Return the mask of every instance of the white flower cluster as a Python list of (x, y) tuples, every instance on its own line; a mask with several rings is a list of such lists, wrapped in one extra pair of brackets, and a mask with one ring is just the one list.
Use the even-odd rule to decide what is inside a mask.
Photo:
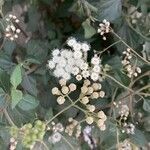
[(127, 139), (125, 140), (121, 143), (119, 143), (118, 150), (132, 150), (132, 147), (129, 141)]
[(90, 49), (90, 45), (88, 43), (84, 42), (82, 43), (77, 41), (75, 38), (72, 37), (67, 40), (67, 44), (69, 47), (68, 49), (64, 49), (58, 50), (60, 49), (54, 49), (52, 55), (53, 56), (51, 60), (48, 61), (48, 68), (52, 70), (53, 70), (54, 75), (59, 78), (64, 78), (62, 79), (69, 80), (71, 77), (71, 75), (75, 76), (78, 81), (82, 80), (82, 78), (87, 79), (85, 78), (90, 78), (95, 81), (97, 81), (99, 78), (99, 74), (101, 70), (100, 62), (101, 64), (101, 62), (98, 56), (95, 55), (91, 60), (92, 68), (90, 68), (88, 63), (87, 60), (87, 53)]
[(18, 142), (12, 137), (11, 139), (10, 137), (10, 145), (9, 150), (15, 150)]
[(8, 17), (7, 19), (6, 17), (6, 22), (7, 20), (8, 24), (5, 30), (5, 36), (11, 40), (12, 41), (13, 41), (19, 37), (19, 32), (20, 34), (21, 30), (17, 28), (16, 29), (15, 22), (16, 24), (20, 22), (19, 21), (15, 15), (10, 14)]
[(124, 122), (123, 127), (126, 129), (122, 131), (124, 131), (128, 134), (135, 134), (135, 125), (131, 123), (127, 123), (129, 124), (125, 123)]
[(90, 126), (86, 126), (83, 131), (83, 137), (85, 142), (87, 142), (87, 143), (91, 149), (97, 148), (96, 147), (96, 138), (95, 140), (92, 136), (92, 127)]
[(101, 33), (99, 34), (103, 36), (103, 40), (106, 40), (105, 34), (110, 32), (111, 31), (110, 26), (110, 22), (108, 22), (105, 18), (102, 23), (99, 24), (98, 33)]
[(55, 124), (55, 122), (53, 122), (51, 123), (52, 127), (53, 128), (49, 128), (52, 129), (53, 133), (52, 134), (49, 138), (48, 140), (49, 142), (54, 144), (60, 141), (62, 137), (61, 133), (64, 131), (64, 128), (62, 124), (60, 123)]
[(122, 61), (123, 67), (124, 65), (126, 72), (127, 70), (127, 76), (130, 78), (134, 77), (132, 76), (136, 77), (139, 76), (137, 75), (141, 73), (141, 68), (139, 67), (135, 67), (137, 66), (132, 65), (130, 60), (132, 59), (132, 54), (130, 48), (126, 48), (128, 49), (122, 53), (125, 55), (125, 56), (123, 60)]

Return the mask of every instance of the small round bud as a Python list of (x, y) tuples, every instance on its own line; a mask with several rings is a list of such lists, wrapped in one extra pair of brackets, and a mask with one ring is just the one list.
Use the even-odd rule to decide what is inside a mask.
[(84, 85), (86, 86), (88, 86), (92, 83), (88, 80), (84, 80)]
[(95, 99), (99, 98), (99, 93), (97, 92), (93, 92), (91, 96), (94, 100)]
[(57, 99), (57, 103), (60, 105), (64, 104), (65, 100), (65, 98), (61, 96), (60, 95)]
[(98, 119), (97, 124), (100, 128), (104, 123), (104, 120), (102, 119)]
[(136, 69), (138, 73), (141, 73), (141, 68), (137, 67)]
[(93, 83), (93, 85), (92, 86), (95, 91), (100, 90), (102, 86), (100, 85), (102, 84), (97, 83)]
[(63, 86), (61, 90), (63, 94), (68, 94), (69, 92), (69, 88), (67, 86)]
[(93, 105), (88, 105), (87, 108), (90, 112), (94, 112), (95, 110), (95, 106)]
[(92, 94), (94, 90), (92, 87), (88, 87), (88, 94)]
[(105, 95), (105, 92), (104, 91), (100, 91), (99, 94), (99, 95), (102, 99)]
[(78, 81), (82, 80), (82, 76), (81, 75), (77, 75), (76, 78)]
[(89, 102), (89, 98), (86, 96), (84, 97), (83, 97), (81, 101), (83, 104), (87, 104)]
[(75, 91), (77, 87), (76, 86), (74, 83), (71, 83), (69, 86), (70, 91)]
[(60, 85), (62, 86), (66, 85), (66, 80), (64, 79), (60, 79), (59, 82)]
[(16, 29), (16, 33), (20, 33), (22, 31), (20, 29)]
[(88, 90), (89, 89), (85, 86), (84, 86), (82, 87), (81, 88), (81, 93), (86, 94)]
[(52, 90), (52, 94), (55, 95), (60, 95), (60, 92), (58, 88), (56, 87), (55, 86)]
[(93, 117), (89, 116), (86, 118), (86, 120), (87, 124), (91, 125), (94, 121)]

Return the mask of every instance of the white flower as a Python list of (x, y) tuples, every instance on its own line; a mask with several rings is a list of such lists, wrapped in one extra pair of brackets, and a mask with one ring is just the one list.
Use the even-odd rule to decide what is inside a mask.
[(54, 63), (59, 63), (60, 57), (58, 56), (54, 56), (53, 59), (52, 59)]
[(74, 51), (80, 51), (81, 49), (82, 48), (80, 43), (75, 43), (73, 46)]
[(73, 55), (75, 59), (79, 59), (82, 58), (82, 52), (78, 50), (74, 52)]
[(64, 75), (65, 71), (63, 68), (56, 67), (56, 69), (54, 71), (54, 75), (57, 77), (62, 77), (60, 76)]
[(68, 64), (72, 66), (75, 64), (75, 60), (73, 58), (69, 58), (67, 61)]
[(80, 65), (84, 63), (84, 60), (82, 59), (76, 59), (75, 61), (75, 65), (79, 67), (82, 66)]
[(63, 79), (68, 80), (72, 77), (71, 76), (69, 73), (65, 73), (62, 75)]
[(92, 72), (91, 77), (91, 78), (93, 81), (97, 81), (99, 78), (99, 74), (98, 74), (94, 72)]
[(72, 71), (72, 66), (68, 64), (65, 66), (65, 71), (69, 73), (73, 72)]
[(67, 62), (65, 58), (61, 57), (59, 57), (59, 59), (58, 66), (65, 67)]
[(76, 45), (76, 39), (72, 37), (68, 39), (67, 42), (68, 46), (72, 47), (75, 43)]
[(82, 70), (87, 70), (88, 68), (88, 64), (84, 62), (85, 63), (81, 63), (80, 68)]
[(54, 49), (52, 53), (53, 56), (58, 56), (60, 54), (60, 50), (58, 49)]
[(90, 75), (89, 71), (84, 71), (86, 70), (82, 71), (82, 74), (83, 78), (88, 78)]
[(99, 73), (101, 70), (100, 66), (96, 65), (93, 67), (93, 71), (97, 73)]
[(48, 63), (48, 68), (50, 69), (54, 69), (55, 67), (55, 63), (54, 62), (49, 60)]
[(73, 67), (72, 69), (72, 73), (73, 75), (77, 75), (79, 72), (79, 68), (77, 67)]
[(62, 136), (61, 135), (59, 132), (55, 132), (54, 134), (53, 132), (53, 135), (49, 137), (49, 141), (53, 143), (54, 144), (60, 141)]
[(101, 62), (100, 61), (99, 57), (95, 55), (91, 60), (91, 62), (93, 65), (97, 65)]
[(82, 43), (81, 47), (82, 45), (82, 49), (85, 53), (86, 52), (90, 50), (90, 45), (87, 43), (86, 42)]
[(67, 59), (72, 58), (73, 54), (72, 52), (67, 49), (65, 49), (61, 52), (61, 56), (65, 57)]

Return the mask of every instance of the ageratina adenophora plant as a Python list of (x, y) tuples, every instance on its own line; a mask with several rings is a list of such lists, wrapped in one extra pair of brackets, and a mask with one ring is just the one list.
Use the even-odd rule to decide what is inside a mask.
[(0, 94), (0, 150), (104, 150), (146, 150), (150, 149), (150, 82), (150, 4), (149, 0), (44, 0), (1, 0), (0, 3)]

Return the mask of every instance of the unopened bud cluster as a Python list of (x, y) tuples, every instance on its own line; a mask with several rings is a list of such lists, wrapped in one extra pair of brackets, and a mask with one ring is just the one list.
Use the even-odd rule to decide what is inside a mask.
[(86, 119), (87, 124), (91, 125), (92, 124), (95, 122), (100, 129), (100, 130), (104, 131), (106, 128), (105, 122), (107, 119), (107, 117), (103, 111), (99, 111), (98, 113), (95, 113), (95, 115), (92, 115), (92, 113), (87, 114)]
[(6, 17), (7, 24), (8, 24), (5, 30), (5, 34), (6, 38), (8, 38), (12, 41), (13, 41), (18, 38), (21, 31), (20, 29), (16, 27), (16, 23), (17, 24), (20, 22), (15, 15), (10, 14), (8, 17), (7, 19)]
[(110, 26), (110, 22), (108, 22), (105, 18), (102, 23), (99, 24), (98, 33), (100, 33), (101, 36), (103, 36), (103, 40), (106, 40), (106, 38), (105, 34), (109, 33), (111, 30)]
[(81, 133), (81, 126), (78, 121), (73, 119), (74, 118), (69, 118), (68, 121), (69, 121), (69, 125), (66, 126), (65, 132), (70, 136), (72, 136), (74, 133), (77, 139), (80, 135)]
[(58, 96), (57, 101), (58, 104), (61, 105), (65, 103), (66, 99), (65, 100), (66, 95), (67, 95), (72, 92), (76, 90), (76, 85), (74, 83), (70, 83), (69, 85), (66, 84), (66, 80), (65, 79), (61, 79), (59, 80), (60, 88), (56, 87), (55, 86), (52, 90), (52, 94), (55, 95), (57, 95)]
[(45, 131), (46, 127), (45, 123), (39, 120), (38, 120), (34, 123), (34, 127), (31, 123), (25, 124), (22, 128), (18, 128), (14, 126), (12, 128), (11, 126), (10, 132), (11, 136), (17, 139), (18, 138), (20, 138), (22, 141), (23, 146), (26, 148), (33, 148), (37, 140), (42, 140), (45, 134)]
[(131, 60), (133, 56), (132, 55), (130, 48), (127, 48), (127, 50), (123, 52), (124, 56), (124, 60), (123, 58), (122, 63), (124, 67), (127, 72), (127, 76), (130, 78), (135, 77), (139, 76), (137, 75), (141, 73), (141, 68), (134, 65), (132, 65)]

